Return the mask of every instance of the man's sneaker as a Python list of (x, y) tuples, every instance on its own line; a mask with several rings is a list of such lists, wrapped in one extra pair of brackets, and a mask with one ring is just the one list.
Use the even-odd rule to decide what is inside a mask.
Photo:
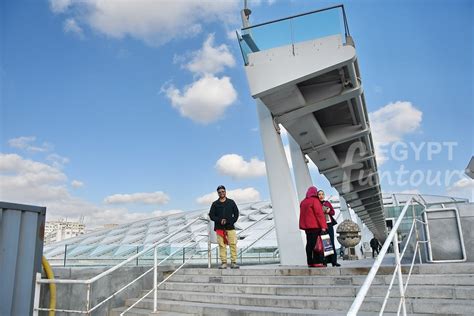
[(217, 268), (222, 269), (227, 269), (227, 265), (228, 264), (224, 263), (222, 264)]
[(239, 269), (240, 268), (239, 265), (238, 265), (235, 263), (231, 263), (231, 269)]

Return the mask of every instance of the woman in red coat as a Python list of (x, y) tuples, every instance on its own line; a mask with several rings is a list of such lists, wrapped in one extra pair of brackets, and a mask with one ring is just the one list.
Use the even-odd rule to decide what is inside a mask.
[(313, 186), (307, 189), (306, 197), (300, 204), (300, 211), (299, 228), (305, 231), (307, 240), (306, 249), (307, 261), (308, 267), (320, 267), (324, 266), (324, 257), (315, 253), (314, 249), (316, 242), (318, 236), (327, 231), (327, 226), (321, 202), (318, 197), (318, 191), (316, 187)]
[(337, 225), (337, 221), (334, 219), (335, 211), (332, 205), (329, 201), (325, 200), (325, 195), (324, 191), (320, 190), (318, 192), (318, 197), (323, 208), (323, 212), (325, 213), (326, 217), (326, 222), (328, 227), (328, 231), (333, 249), (334, 250), (334, 254), (328, 256), (325, 262), (331, 262), (333, 267), (338, 267), (341, 265), (337, 261), (337, 255), (335, 249), (334, 234), (334, 230), (333, 226)]

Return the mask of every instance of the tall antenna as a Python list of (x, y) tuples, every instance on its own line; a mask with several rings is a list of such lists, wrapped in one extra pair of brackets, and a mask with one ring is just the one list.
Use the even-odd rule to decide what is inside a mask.
[(247, 0), (244, 0), (244, 8), (241, 12), (241, 15), (243, 28), (249, 27), (250, 26), (249, 19), (250, 15), (252, 11), (249, 8), (248, 10)]

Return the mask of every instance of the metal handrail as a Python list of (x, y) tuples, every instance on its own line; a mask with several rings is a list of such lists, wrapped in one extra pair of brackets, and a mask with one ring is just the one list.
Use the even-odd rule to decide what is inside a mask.
[[(244, 232), (262, 221), (266, 219), (272, 215), (274, 214), (272, 213), (268, 213), (268, 214), (259, 219), (250, 225), (248, 226), (244, 229), (240, 230), (237, 234), (237, 236), (241, 236), (239, 235)], [(217, 248), (218, 246), (219, 245), (215, 245), (210, 248), (211, 251)], [(270, 229), (273, 229), (273, 225), (272, 228)]]
[(337, 5), (321, 9), (311, 11), (304, 13), (286, 17), (258, 24), (253, 25), (246, 27), (244, 27), (240, 30), (244, 31), (248, 30), (262, 26), (275, 23), (300, 17), (312, 14), (330, 10), (340, 8), (342, 9), (344, 23), (345, 35), (350, 35), (346, 16), (344, 6), (343, 4), (338, 4), (340, 5)]
[(254, 241), (250, 244), (244, 249), (241, 250), (239, 255), (242, 256), (243, 254), (243, 253), (247, 252), (250, 248), (252, 246), (262, 239), (275, 229), (275, 227), (273, 224), (272, 226), (260, 236)]
[[(41, 308), (35, 305), (34, 312), (36, 316), (39, 311), (54, 311), (70, 313), (89, 314), (117, 295), (131, 285), (153, 270), (154, 272), (154, 286), (152, 290), (156, 290), (158, 286), (162, 284), (180, 269), (190, 260), (191, 260), (197, 252), (196, 249), (192, 256), (188, 259), (176, 270), (169, 276), (157, 285), (157, 266), (160, 265), (178, 252), (185, 248), (189, 243), (173, 252), (158, 263), (157, 260), (157, 250), (158, 246), (177, 234), (190, 226), (199, 220), (203, 220), (210, 221), (203, 216), (207, 213), (203, 213), (185, 226), (180, 228), (164, 238), (156, 242), (111, 268), (90, 279), (80, 280), (54, 279), (41, 279), (41, 274), (38, 276), (36, 281), (37, 285), (42, 284), (47, 284), (51, 283), (58, 284), (83, 284), (87, 285), (86, 310), (75, 310), (59, 309)], [(149, 269), (133, 280), (96, 305), (91, 307), (91, 301), (90, 296), (91, 290), (91, 286), (94, 282), (115, 271), (121, 267), (142, 255), (147, 253), (153, 249), (154, 251), (154, 263), (153, 267)], [(237, 234), (238, 235), (254, 226), (274, 214), (269, 213), (248, 226)], [(191, 244), (195, 245), (206, 238), (203, 238)], [(156, 295), (155, 293), (154, 303), (156, 307)], [(145, 295), (145, 297), (151, 293), (151, 291)], [(121, 315), (126, 312), (125, 310)], [(34, 295), (40, 295), (38, 293)]]
[(42, 279), (37, 282), (44, 284), (54, 283), (57, 284), (90, 284), (113, 272), (119, 268), (154, 248), (160, 244), (166, 241), (175, 235), (179, 233), (184, 229), (190, 226), (199, 220), (203, 220), (201, 216), (198, 217), (183, 227), (178, 229), (166, 237), (145, 248), (141, 251), (130, 257), (113, 267), (107, 270), (92, 278), (84, 280), (78, 280), (56, 279)]
[[(151, 294), (152, 291), (154, 291), (154, 298), (153, 311), (156, 312), (157, 310), (157, 296), (156, 292), (159, 286), (163, 284), (176, 273), (188, 262), (193, 258), (197, 252), (196, 249), (191, 257), (184, 261), (179, 267), (163, 280), (158, 284), (156, 284), (156, 274), (154, 277), (154, 283), (155, 283), (154, 287), (143, 296), (121, 313), (120, 316), (122, 316), (134, 307), (146, 297)], [(269, 213), (256, 221), (242, 230), (236, 235), (238, 235), (270, 216), (273, 213)], [(205, 239), (201, 237), (201, 239), (195, 242), (194, 245), (195, 245)], [(210, 221), (207, 218), (203, 218), (203, 220)], [(274, 228), (273, 225), (270, 230)], [(167, 259), (166, 257), (162, 262)], [(268, 234), (268, 230), (265, 234)], [(207, 252), (210, 254), (210, 251)], [(158, 265), (162, 263), (160, 262)]]
[[(412, 225), (409, 233), (406, 239), (406, 243), (404, 248), (400, 256), (400, 262), (397, 262), (396, 267), (393, 272), (391, 280), (381, 309), (379, 315), (383, 315), (385, 308), (389, 298), (390, 294), (395, 278), (397, 272), (400, 265), (401, 269), (401, 261), (408, 247), (409, 243), (408, 243), (410, 239), (414, 229), (417, 222), (424, 224), (427, 224), (422, 221), (417, 219), (414, 217)], [(407, 278), (405, 285), (403, 289), (403, 293), (406, 293), (406, 291), (408, 284), (413, 268), (416, 257), (417, 250), (419, 250), (419, 244), (428, 242), (426, 241), (422, 241), (418, 240), (418, 235), (416, 235), (417, 240), (413, 254), (414, 254), (412, 260)], [(398, 310), (399, 314), (402, 303), (402, 300), (401, 299)], [(422, 265), (421, 253), (419, 253), (419, 261)], [(413, 209), (413, 204), (412, 207)]]
[[(248, 63), (247, 55), (242, 48), (242, 41), (245, 41), (251, 50), (255, 52), (260, 50), (253, 40), (251, 34), (252, 30), (261, 27), (272, 24), (290, 20), (291, 42), (293, 50), (293, 56), (295, 56), (294, 38), (293, 31), (292, 21), (301, 17), (313, 14), (331, 10), (341, 9), (342, 14), (342, 18), (344, 26), (344, 32), (346, 43), (348, 42), (353, 43), (350, 33), (346, 14), (345, 9), (343, 4), (337, 5), (321, 9), (311, 11), (299, 14), (265, 22), (249, 26), (248, 23), (243, 22), (245, 27), (241, 28), (242, 36), (236, 31), (236, 35), (244, 62), (247, 67)], [(243, 36), (248, 36), (247, 40), (244, 40)]]
[[(150, 290), (142, 297), (126, 309), (119, 315), (122, 316), (137, 305), (140, 302), (148, 296), (152, 292), (154, 292), (154, 295), (153, 312), (157, 312), (157, 296), (156, 292), (159, 286), (163, 284), (177, 272), (189, 261), (191, 260), (196, 253), (196, 249), (193, 254), (174, 271), (168, 276), (159, 283), (157, 284), (156, 274), (155, 276), (154, 274), (154, 287)], [(197, 244), (199, 242), (205, 238), (203, 238), (193, 244)]]
[[(51, 283), (58, 284), (87, 284), (86, 305), (86, 311), (72, 310), (58, 309), (40, 308), (39, 306), (35, 306), (34, 311), (34, 315), (38, 315), (38, 311), (53, 311), (85, 314), (89, 314), (107, 301), (109, 300), (142, 277), (146, 274), (151, 271), (151, 269), (140, 276), (95, 306), (91, 308), (91, 303), (90, 296), (92, 283), (115, 271), (129, 262), (148, 252), (152, 249), (154, 249), (154, 264), (153, 268), (155, 277), (153, 282), (156, 282), (157, 270), (157, 257), (156, 250), (158, 245), (166, 241), (199, 220), (205, 219), (201, 215), (183, 227), (178, 229), (166, 237), (145, 248), (140, 252), (123, 261), (115, 266), (92, 278), (85, 280), (50, 279), (41, 279), (41, 275), (37, 277), (36, 284), (47, 284)], [(160, 264), (170, 257), (171, 255), (161, 261)], [(39, 292), (34, 294), (39, 296)]]
[[(93, 307), (90, 311), (91, 312), (93, 311), (102, 305), (106, 302), (114, 297), (128, 287), (143, 277), (150, 272), (155, 269), (155, 266), (152, 267), (138, 277), (124, 286), (106, 299), (101, 302)], [(180, 248), (173, 252), (165, 258), (160, 261), (157, 265), (159, 266), (160, 265), (168, 259), (173, 256), (177, 253), (181, 251), (181, 248)], [(191, 243), (189, 243), (182, 247), (184, 248)], [(198, 243), (194, 242), (194, 245)]]
[[(405, 305), (403, 281), (401, 271), (400, 256), (398, 246), (398, 229), (410, 205), (415, 202), (425, 207), (424, 203), (420, 203), (413, 195), (407, 202), (403, 208), (389, 235), (383, 245), (375, 261), (350, 308), (347, 315), (356, 316), (366, 296), (371, 285), (392, 241), (397, 264), (394, 271), (398, 276), (399, 280), (398, 280), (401, 299), (401, 303), (403, 310), (403, 315), (406, 315), (406, 309)], [(393, 283), (394, 279), (392, 279), (391, 286)]]

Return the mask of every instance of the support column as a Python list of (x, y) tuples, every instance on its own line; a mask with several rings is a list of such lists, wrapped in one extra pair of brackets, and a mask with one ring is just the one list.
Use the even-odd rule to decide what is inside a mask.
[(293, 169), (298, 199), (299, 203), (305, 198), (306, 194), (308, 188), (313, 185), (312, 181), (306, 160), (302, 152), (300, 147), (289, 133), (288, 138)]
[(264, 153), (268, 181), (278, 244), (280, 253), (281, 265), (306, 265), (306, 256), (303, 242), (299, 227), (298, 219), (299, 215), (299, 208), (296, 198), (296, 194), (293, 184), (289, 168), (281, 138), (275, 129), (273, 122), (273, 118), (270, 112), (260, 99), (256, 99), (257, 109), (259, 119), (260, 131)]
[(345, 199), (341, 196), (339, 196), (340, 207), (340, 211), (342, 215), (343, 219), (344, 220), (348, 219), (353, 221), (352, 217), (349, 210)]

